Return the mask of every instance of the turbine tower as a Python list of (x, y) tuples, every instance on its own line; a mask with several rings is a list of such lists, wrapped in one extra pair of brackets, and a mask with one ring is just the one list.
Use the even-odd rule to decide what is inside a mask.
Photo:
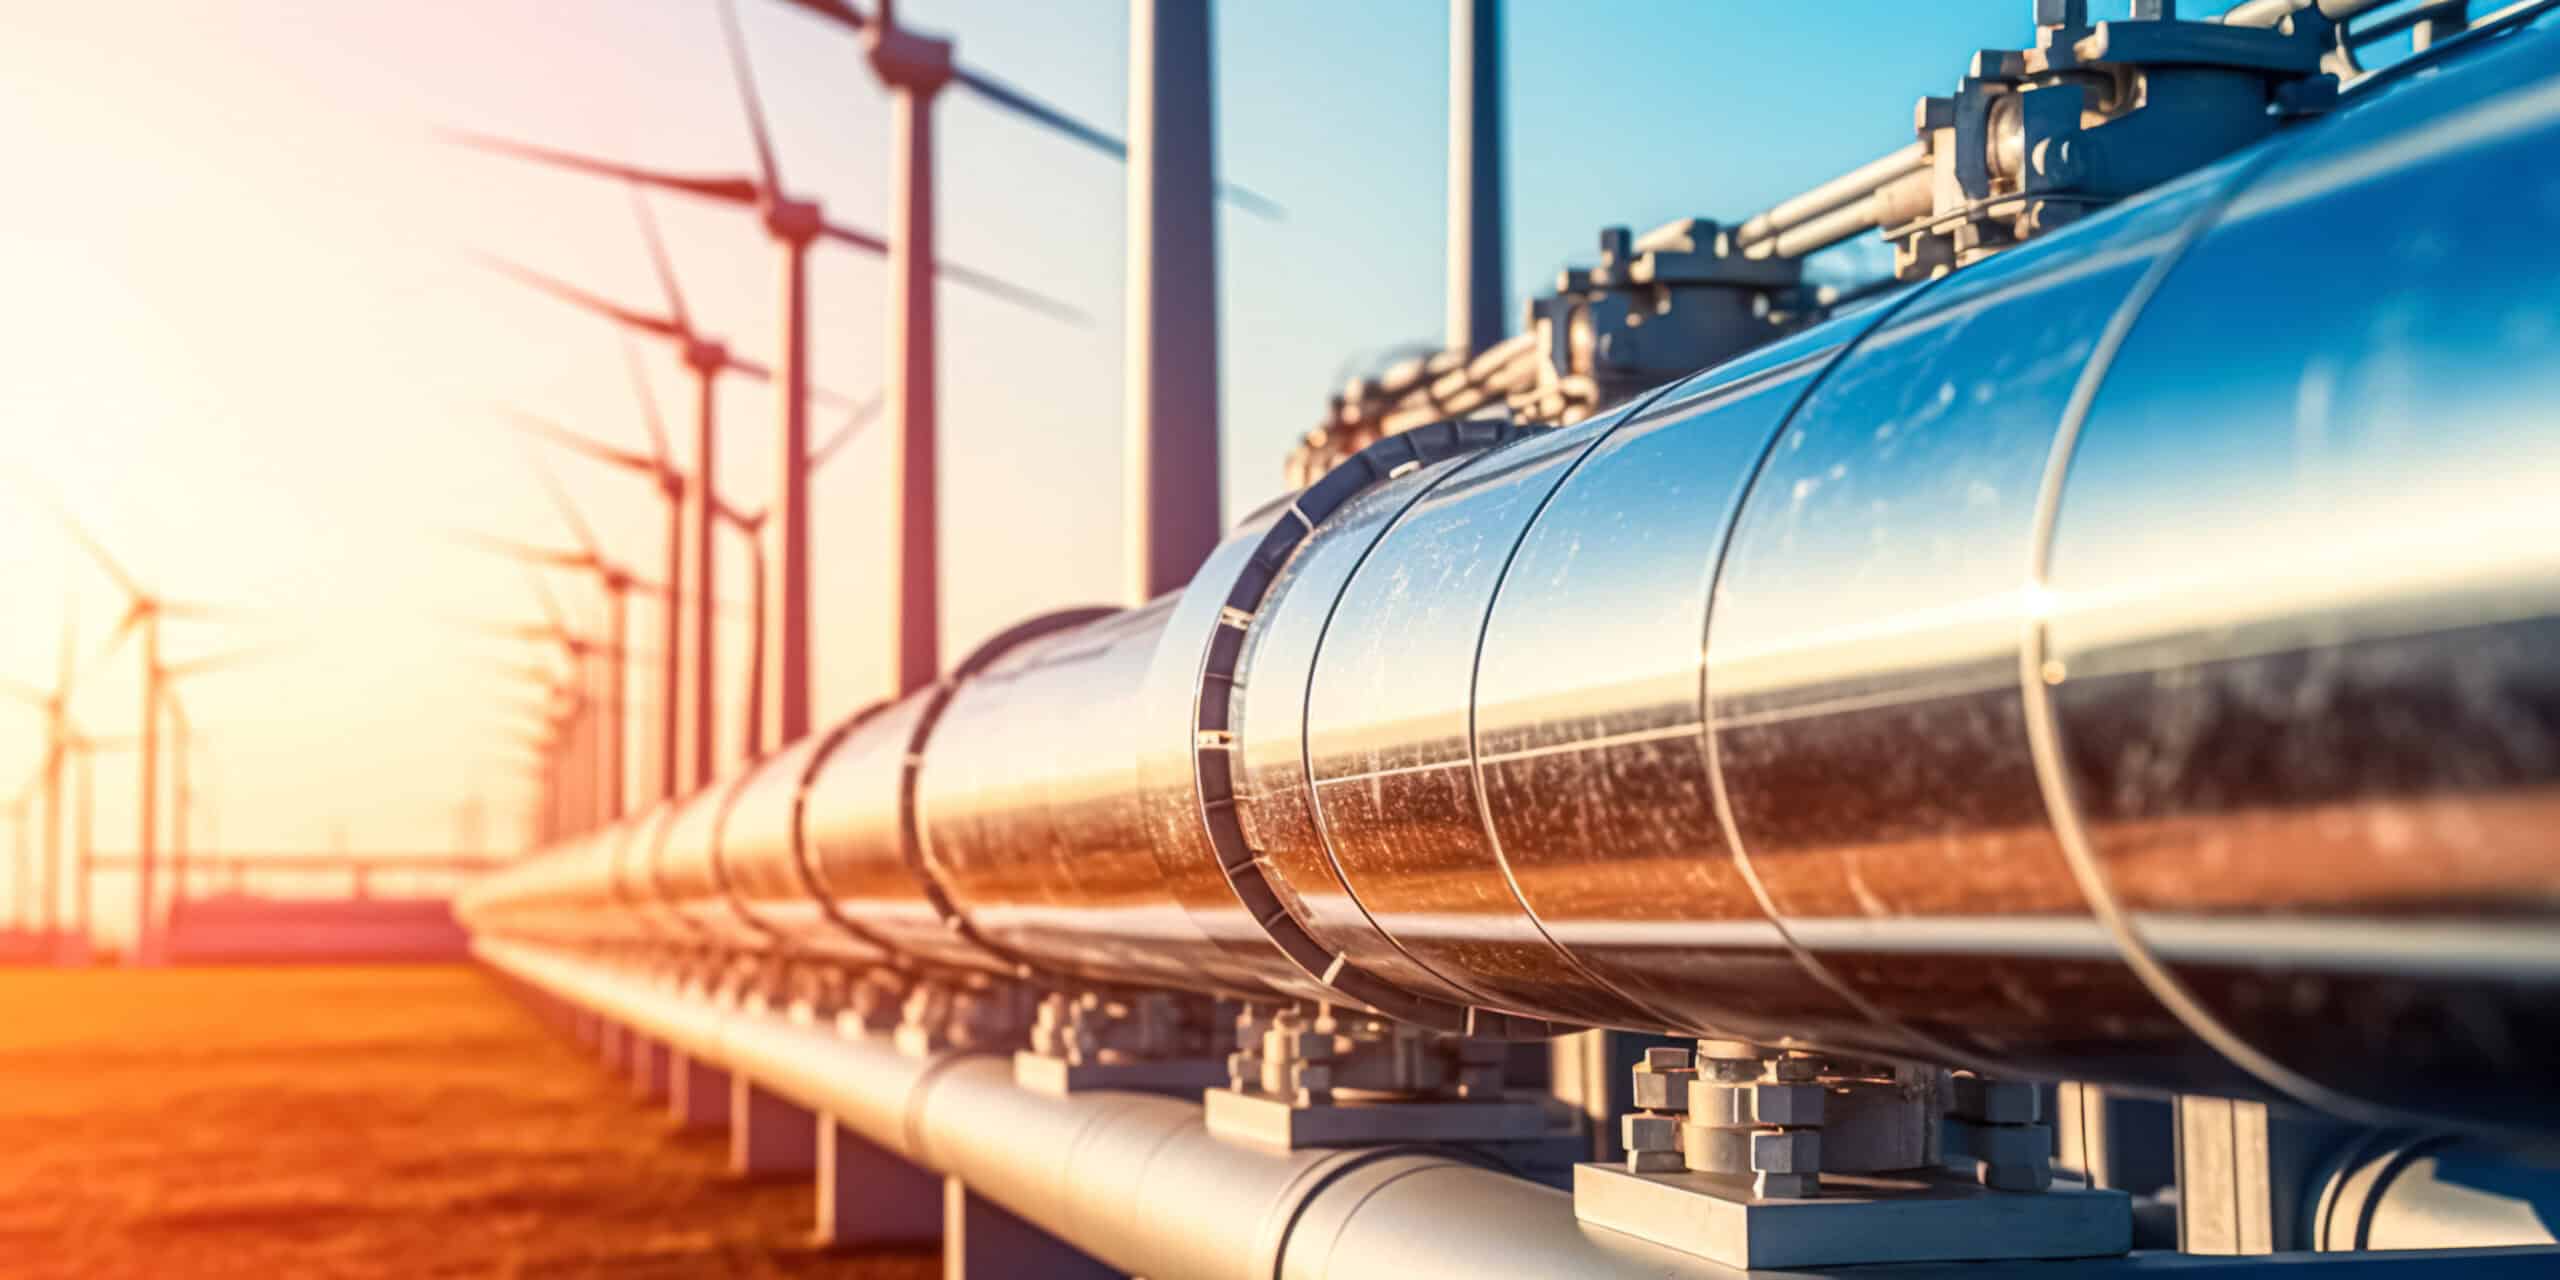
[(219, 620), (230, 615), (217, 607), (167, 599), (144, 587), (59, 505), (52, 507), (58, 522), (127, 597), (127, 607), (112, 634), (104, 656), (116, 651), (128, 636), (139, 635), (142, 694), (136, 852), (138, 917), (134, 960), (147, 965), (158, 959), (154, 910), (157, 902), (159, 753), (160, 723), (171, 678), (198, 670), (200, 663), (171, 668), (161, 660), (161, 623), (164, 619)]
[[(892, 638), (892, 668), (900, 695), (932, 682), (939, 675), (939, 610), (936, 427), (936, 333), (931, 281), (934, 202), (931, 108), (940, 89), (952, 83), (983, 101), (1125, 162), (1136, 152), (1121, 140), (993, 77), (954, 62), (952, 43), (900, 29), (891, 0), (882, 0), (875, 20), (839, 0), (786, 0), (792, 5), (859, 34), (877, 78), (893, 93), (891, 273), (888, 385), (898, 432), (892, 447), (897, 487), (894, 524), (899, 538)], [(1278, 205), (1236, 184), (1218, 184), (1213, 190), (1231, 202), (1267, 217), (1280, 216)], [(1178, 314), (1169, 308), (1153, 314), (1155, 324), (1214, 333), (1214, 312)], [(1200, 23), (1200, 86), (1206, 87), (1206, 14), (1175, 14), (1181, 4), (1167, 3), (1165, 23)], [(1143, 255), (1133, 244), (1132, 263)]]
[(1471, 358), (1502, 340), (1505, 333), (1505, 231), (1503, 159), (1503, 85), (1501, 0), (1450, 0), (1450, 66), (1446, 341), (1449, 348)]
[(1210, 9), (1202, 0), (1131, 0), (1125, 376), (1128, 565), (1131, 604), (1143, 603), (1188, 582), (1221, 535), (1218, 405), (1217, 260), (1213, 197), (1215, 168)]
[(40, 690), (12, 680), (0, 680), (0, 691), (22, 700), (39, 711), (45, 720), (46, 746), (37, 774), (29, 781), (30, 794), (40, 785), (45, 808), (41, 840), (41, 895), (37, 923), (48, 936), (60, 929), (60, 895), (64, 803), (63, 788), (66, 759), (79, 733), (69, 716), (69, 699), (75, 680), (75, 613), (71, 601), (66, 598), (53, 686)]

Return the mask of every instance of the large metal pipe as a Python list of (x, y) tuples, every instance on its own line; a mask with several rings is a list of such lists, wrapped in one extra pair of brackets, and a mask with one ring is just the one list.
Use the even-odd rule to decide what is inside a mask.
[[(2170, 1090), (2290, 1099), (2356, 1118), (2560, 1131), (2549, 1053), (2560, 1035), (2560, 537), (2546, 477), (2560, 473), (2560, 331), (2546, 322), (2560, 267), (2549, 211), (2508, 191), (2560, 142), (2560, 25), (2524, 26), (2201, 173), (1929, 284), (1893, 294), (1594, 420), (1548, 433), (1466, 422), (1400, 434), (1241, 524), (1183, 591), (1128, 613), (1040, 620), (812, 750), (804, 784), (741, 790), (729, 825), (763, 835), (705, 851), (749, 916), (794, 909), (917, 967), (1350, 1003), (1447, 1029), (1505, 1035), (1604, 1024)], [(636, 910), (699, 941), (703, 906), (613, 900), (587, 877), (599, 938)], [(511, 934), (531, 867), (474, 889), (466, 909), (483, 934)]]

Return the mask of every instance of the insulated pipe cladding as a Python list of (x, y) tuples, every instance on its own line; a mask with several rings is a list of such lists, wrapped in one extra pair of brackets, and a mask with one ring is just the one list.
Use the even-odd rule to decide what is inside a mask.
[(1832, 319), (1612, 413), (1559, 431), (1468, 421), (1397, 435), (1235, 530), (1188, 587), (1135, 610), (1052, 616), (997, 638), (944, 681), (787, 749), (689, 799), (547, 852), (472, 888), (462, 906), (481, 934), (556, 945), (642, 947), (1353, 1004), (1446, 1030), (1517, 1036), (1602, 1024), (2168, 1090), (2291, 1099), (2351, 1117), (2560, 1132), (2560, 498), (2560, 32), (2545, 18), (2435, 68), (2360, 88), (2334, 113), (2050, 236)]

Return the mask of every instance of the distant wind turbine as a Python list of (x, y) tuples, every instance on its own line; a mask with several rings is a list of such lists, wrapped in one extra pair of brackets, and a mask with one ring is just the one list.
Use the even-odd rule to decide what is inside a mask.
[(127, 597), (127, 607), (111, 635), (105, 654), (112, 654), (129, 635), (139, 635), (142, 686), (137, 844), (137, 892), (141, 916), (137, 928), (136, 959), (144, 964), (157, 961), (157, 940), (152, 909), (157, 900), (158, 840), (159, 735), (166, 691), (173, 675), (193, 673), (202, 664), (186, 664), (176, 669), (162, 663), (160, 626), (164, 619), (218, 621), (238, 614), (215, 606), (167, 599), (143, 586), (60, 505), (50, 504), (59, 523)]
[(69, 699), (75, 680), (75, 611), (66, 599), (53, 687), (41, 690), (13, 680), (0, 679), (0, 690), (36, 708), (45, 718), (46, 746), (40, 768), (29, 784), (29, 796), (40, 782), (46, 808), (42, 838), (42, 893), (38, 924), (49, 935), (60, 928), (64, 766), (79, 731), (69, 717)]
[[(634, 206), (668, 307), (663, 316), (620, 305), (505, 260), (483, 257), (494, 269), (551, 296), (608, 319), (629, 332), (649, 334), (676, 342), (696, 381), (695, 467), (684, 500), (684, 538), (695, 572), (689, 585), (679, 577), (669, 584), (680, 595), (689, 586), (694, 596), (692, 664), (693, 670), (694, 784), (708, 785), (716, 765), (716, 650), (712, 626), (717, 577), (712, 557), (712, 531), (716, 520), (716, 383), (721, 373), (734, 371), (768, 383), (775, 377), (767, 366), (732, 354), (722, 343), (702, 336), (693, 323), (645, 196), (637, 185), (633, 187)], [(843, 403), (845, 397), (814, 388), (811, 397)]]

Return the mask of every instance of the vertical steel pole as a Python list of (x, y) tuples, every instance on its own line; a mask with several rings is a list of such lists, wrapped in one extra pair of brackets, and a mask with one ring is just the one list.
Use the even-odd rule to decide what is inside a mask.
[[(808, 428), (809, 357), (807, 268), (808, 236), (784, 237), (783, 316), (778, 377), (782, 402), (778, 435), (780, 465), (772, 514), (776, 523), (780, 614), (776, 631), (779, 741), (795, 742), (809, 731), (810, 703)], [(749, 757), (761, 751), (762, 699), (749, 713), (758, 730), (750, 733)]]
[(45, 819), (42, 833), (43, 847), (42, 901), (40, 917), (43, 930), (48, 937), (58, 934), (62, 923), (62, 905), (64, 769), (68, 750), (69, 728), (62, 708), (58, 702), (54, 711), (55, 721), (45, 764)]
[(94, 836), (94, 782), (92, 765), (93, 751), (84, 744), (80, 747), (77, 761), (73, 905), (75, 929), (85, 946), (93, 946), (92, 915)]
[(192, 730), (181, 701), (172, 693), (168, 704), (174, 743), (173, 750), (172, 823), (170, 845), (170, 919), (174, 922), (187, 898), (188, 888), (189, 826), (192, 804), (190, 771)]
[(766, 658), (768, 597), (766, 551), (761, 542), (762, 517), (754, 523), (739, 526), (748, 550), (750, 579), (750, 629), (741, 758), (749, 764), (761, 758), (765, 751)]
[(134, 960), (146, 964), (157, 962), (155, 924), (157, 852), (158, 756), (159, 724), (164, 674), (160, 661), (158, 614), (154, 611), (143, 618), (141, 640), (144, 671), (137, 847), (137, 884), (138, 914)]
[(901, 696), (932, 684), (939, 674), (939, 596), (935, 258), (932, 105), (952, 71), (952, 45), (896, 28), (891, 4), (883, 4), (864, 37), (876, 74), (893, 92), (893, 170), (890, 212), (887, 391), (893, 423), (894, 521), (898, 535), (897, 597), (892, 614), (892, 670)]
[(1501, 0), (1451, 0), (1448, 204), (1447, 341), (1450, 348), (1474, 355), (1501, 341), (1505, 332), (1505, 248)]
[(698, 396), (695, 439), (696, 465), (687, 497), (687, 535), (694, 561), (693, 600), (693, 785), (698, 788), (711, 783), (716, 768), (716, 580), (714, 536), (718, 513), (716, 481), (716, 383), (724, 354), (697, 342), (687, 354), (696, 376)]
[(686, 488), (679, 476), (669, 475), (660, 477), (669, 512), (666, 539), (659, 717), (658, 797), (663, 801), (676, 796), (681, 741), (681, 680), (682, 664), (681, 621), (683, 593), (684, 542), (687, 513)]
[(1129, 597), (1140, 603), (1186, 583), (1215, 545), (1221, 528), (1213, 84), (1210, 6), (1203, 0), (1131, 0), (1125, 373)]
[(606, 820), (618, 820), (626, 811), (628, 658), (628, 623), (630, 579), (617, 576), (608, 581), (608, 640), (611, 647), (606, 659), (609, 681), (603, 713), (608, 717), (606, 728), (604, 799)]

